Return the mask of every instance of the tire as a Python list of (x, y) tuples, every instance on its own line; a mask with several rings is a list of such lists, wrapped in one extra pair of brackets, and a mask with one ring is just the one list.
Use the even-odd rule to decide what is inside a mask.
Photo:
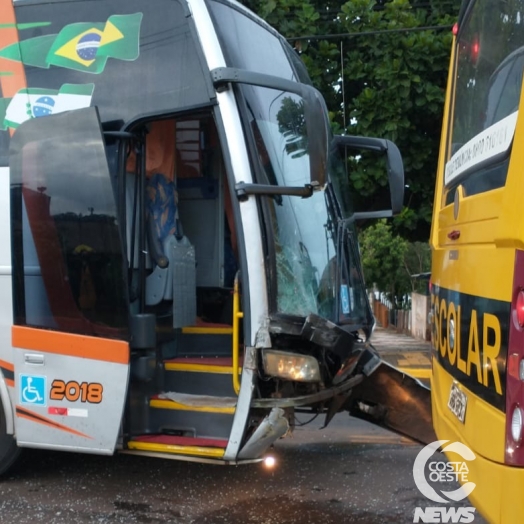
[(14, 463), (17, 459), (21, 451), (12, 435), (7, 434), (6, 429), (6, 419), (2, 403), (0, 400), (0, 475), (4, 474)]

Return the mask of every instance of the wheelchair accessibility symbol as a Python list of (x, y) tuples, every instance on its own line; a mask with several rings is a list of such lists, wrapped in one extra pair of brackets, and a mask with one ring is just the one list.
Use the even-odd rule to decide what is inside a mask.
[(45, 396), (47, 381), (47, 377), (43, 376), (29, 375), (20, 374), (20, 402), (23, 404), (42, 406), (46, 406), (46, 400)]

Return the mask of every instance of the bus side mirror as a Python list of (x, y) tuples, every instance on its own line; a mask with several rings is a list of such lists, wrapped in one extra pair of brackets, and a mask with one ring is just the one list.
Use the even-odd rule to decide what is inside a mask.
[[(404, 192), (404, 173), (402, 157), (399, 150), (395, 144), (389, 140), (369, 137), (362, 137), (347, 135), (344, 136), (338, 135), (333, 138), (332, 147), (340, 150), (340, 156), (344, 158), (344, 149), (357, 151), (375, 151), (380, 155), (386, 154), (387, 170), (390, 194), (390, 209), (368, 212), (359, 212), (354, 214), (354, 219), (380, 218), (392, 216), (401, 212), (403, 206)], [(359, 153), (351, 155), (357, 157)]]
[(286, 99), (286, 93), (292, 93), (301, 97), (301, 101), (289, 98), (287, 106), (282, 105), (276, 116), (279, 121), (279, 125), (282, 134), (288, 134), (295, 143), (309, 155), (310, 173), (310, 183), (312, 188), (323, 187), (327, 180), (328, 152), (330, 131), (327, 108), (324, 100), (320, 92), (312, 86), (284, 78), (236, 68), (220, 67), (211, 71), (214, 87), (219, 90), (227, 89), (228, 83), (238, 83), (268, 88), (282, 92), (273, 100), (276, 101), (282, 94)]
[(329, 125), (327, 117), (328, 113), (323, 97), (317, 90), (309, 86), (303, 86), (303, 96), (305, 103), (305, 119), (307, 127), (308, 145), (308, 151), (310, 159), (310, 181), (312, 186), (323, 187), (327, 181), (329, 134)]
[(328, 134), (329, 126), (327, 118), (327, 108), (321, 94), (314, 88), (308, 86), (304, 89), (305, 113), (307, 129), (309, 156), (310, 180), (312, 186), (323, 187), (327, 180), (328, 152)]

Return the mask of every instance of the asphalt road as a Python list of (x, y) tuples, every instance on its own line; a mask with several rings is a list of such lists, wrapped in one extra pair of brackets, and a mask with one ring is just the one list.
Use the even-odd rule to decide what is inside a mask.
[[(278, 463), (274, 470), (268, 471), (261, 464), (237, 467), (218, 466), (123, 455), (107, 457), (32, 450), (27, 450), (15, 470), (0, 481), (0, 523), (163, 523), (186, 524), (293, 524), (396, 523), (413, 522), (414, 507), (435, 506), (416, 489), (412, 474), (414, 459), (422, 447), (394, 434), (339, 413), (327, 429), (320, 430), (320, 420), (296, 429), (293, 437), (279, 441), (273, 450)], [(474, 522), (484, 522), (479, 517)]]

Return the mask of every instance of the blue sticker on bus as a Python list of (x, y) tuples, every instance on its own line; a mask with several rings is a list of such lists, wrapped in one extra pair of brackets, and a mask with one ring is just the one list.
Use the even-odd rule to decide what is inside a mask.
[(19, 389), (20, 387), (19, 393), (20, 403), (23, 404), (37, 406), (46, 406), (46, 398), (45, 393), (47, 390), (47, 377), (44, 376), (20, 374)]
[(340, 295), (342, 312), (344, 314), (349, 314), (350, 312), (350, 304), (349, 299), (348, 286), (346, 285), (341, 285), (340, 291)]

